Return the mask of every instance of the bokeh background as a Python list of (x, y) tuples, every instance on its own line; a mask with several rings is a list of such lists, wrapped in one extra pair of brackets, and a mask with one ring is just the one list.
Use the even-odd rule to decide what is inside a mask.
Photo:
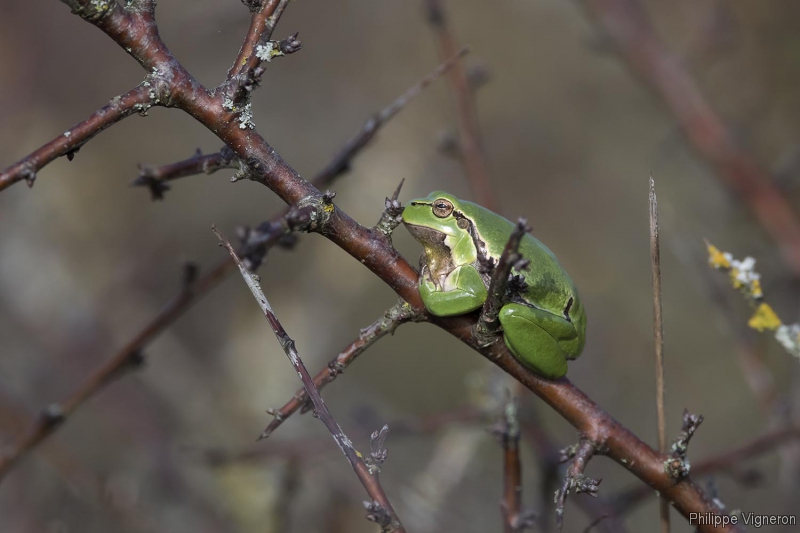
[[(756, 256), (768, 299), (784, 318), (798, 315), (797, 287), (769, 237), (684, 138), (673, 116), (619, 57), (601, 28), (578, 3), (556, 0), (450, 1), (446, 5), (459, 42), (472, 46), (466, 64), (488, 71), (490, 81), (477, 91), (477, 107), (491, 179), (504, 215), (528, 217), (536, 235), (557, 253), (579, 287), (590, 321), (584, 357), (571, 365), (570, 378), (616, 418), (651, 444), (656, 441), (647, 204), (648, 176), (655, 176), (661, 212), (669, 435), (677, 434), (684, 407), (707, 418), (689, 449), (692, 461), (717, 455), (764, 432), (774, 423), (748, 386), (740, 353), (755, 349), (774, 376), (783, 405), (800, 409), (798, 363), (771, 340), (745, 330), (749, 309), (705, 264), (704, 237), (737, 256)], [(107, 388), (11, 473), (0, 487), (0, 530), (12, 532), (370, 532), (376, 527), (363, 519), (362, 489), (321, 424), (309, 416), (291, 418), (267, 442), (252, 443), (269, 419), (263, 412), (286, 401), (300, 384), (241, 280), (232, 276), (146, 349), (146, 367)], [(182, 262), (192, 260), (207, 269), (222, 258), (210, 225), (232, 234), (236, 226), (258, 224), (282, 206), (269, 190), (253, 182), (230, 183), (231, 170), (177, 181), (163, 202), (152, 202), (146, 189), (130, 187), (139, 163), (162, 164), (220, 148), (213, 135), (176, 110), (152, 109), (146, 118), (131, 117), (89, 142), (71, 163), (61, 158), (41, 172), (33, 190), (18, 184), (0, 195), (0, 440), (10, 444), (33, 413), (73, 391), (85, 376), (134, 335), (179, 288)], [(272, 63), (254, 100), (255, 123), (263, 135), (302, 175), (313, 175), (365, 121), (438, 64), (441, 58), (420, 2), (303, 0), (291, 3), (275, 34), (279, 39), (299, 30), (303, 51)], [(768, 170), (793, 204), (798, 202), (800, 125), (800, 5), (795, 1), (646, 0), (643, 5), (653, 24), (744, 147)], [(73, 16), (60, 2), (0, 2), (0, 166), (10, 164), (142, 80), (140, 68), (98, 30)], [(374, 347), (324, 392), (326, 400), (360, 450), (368, 449), (369, 433), (379, 426), (491, 406), (506, 385), (482, 358), (431, 325), (406, 325)], [(486, 420), (441, 426), (436, 431), (391, 437), (382, 480), (409, 531), (499, 531), (502, 457)], [(311, 370), (315, 372), (397, 299), (376, 277), (324, 239), (310, 234), (292, 252), (273, 251), (261, 271), (266, 292)], [(337, 204), (364, 225), (377, 221), (385, 198), (404, 178), (403, 201), (441, 188), (472, 199), (461, 164), (440, 150), (440, 139), (455, 131), (456, 111), (448, 84), (441, 79), (396, 117), (334, 187)], [(234, 0), (175, 0), (158, 5), (161, 33), (177, 57), (206, 85), (221, 83), (248, 26), (248, 11)], [(720, 497), (731, 509), (768, 513), (797, 511), (797, 454), (785, 449), (741, 466), (762, 473), (758, 487), (748, 487), (723, 474), (715, 478)], [(524, 497), (530, 507), (552, 506), (533, 447), (523, 439)], [(522, 405), (559, 447), (575, 442), (576, 432), (534, 397)], [(601, 495), (609, 496), (639, 481), (603, 457), (592, 460), (587, 474), (602, 478)], [(656, 495), (626, 518), (631, 532), (657, 530)], [(255, 449), (264, 452), (257, 460), (212, 466), (204, 459), (207, 450), (235, 453)], [(581, 532), (590, 521), (570, 500), (564, 531)], [(413, 263), (420, 247), (399, 227), (394, 242)], [(677, 516), (672, 531), (693, 530)]]

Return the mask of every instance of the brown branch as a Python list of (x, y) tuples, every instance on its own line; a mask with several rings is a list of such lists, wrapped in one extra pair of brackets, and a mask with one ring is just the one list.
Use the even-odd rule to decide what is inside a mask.
[[(327, 165), (314, 176), (312, 182), (329, 184), (336, 178), (349, 171), (353, 159), (367, 146), (371, 143), (381, 129), (427, 87), (456, 64), (469, 51), (465, 48), (455, 56), (445, 61), (398, 97), (386, 107), (366, 120), (358, 132), (344, 144)], [(132, 184), (136, 186), (149, 186), (153, 199), (162, 199), (165, 191), (170, 188), (164, 182), (199, 174), (211, 174), (221, 169), (240, 168), (235, 155), (225, 146), (220, 152), (206, 155), (197, 154), (190, 158), (174, 163), (161, 166), (141, 166), (139, 177)]]
[(487, 269), (491, 269), (491, 278), (488, 290), (488, 295), (481, 312), (476, 328), (476, 337), (482, 345), (487, 345), (497, 340), (497, 332), (500, 327), (499, 314), (502, 307), (507, 301), (507, 292), (510, 287), (520, 289), (519, 284), (524, 282), (520, 278), (511, 280), (511, 273), (512, 267), (518, 271), (527, 268), (529, 261), (524, 259), (519, 252), (521, 241), (528, 230), (526, 219), (520, 218), (511, 234), (501, 255), (496, 265), (482, 265)]
[(7, 451), (0, 456), (0, 481), (6, 475), (13, 465), (55, 431), (84, 403), (128, 370), (140, 367), (144, 360), (142, 350), (179, 317), (199, 298), (204, 295), (224, 278), (232, 265), (230, 261), (221, 263), (210, 272), (183, 290), (165, 306), (163, 310), (123, 348), (86, 378), (76, 391), (60, 402), (51, 405), (44, 409), (31, 426), (24, 431)]
[[(125, 370), (138, 368), (143, 361), (143, 351), (155, 338), (176, 321), (195, 303), (213, 289), (234, 270), (234, 261), (227, 260), (221, 262), (207, 274), (195, 280), (196, 273), (193, 266), (187, 267), (182, 289), (147, 326), (143, 329), (120, 350), (91, 374), (72, 394), (62, 401), (45, 408), (37, 419), (17, 439), (10, 449), (0, 456), (0, 481), (19, 460), (52, 434), (84, 403), (123, 374)], [(260, 253), (262, 257), (265, 252), (277, 243), (282, 235), (297, 228), (303, 222), (296, 219), (297, 215), (292, 212), (282, 217), (276, 217), (273, 221), (274, 226), (286, 229), (273, 232), (268, 240), (262, 240), (254, 251), (254, 247), (245, 245), (244, 248), (249, 254)]]
[(464, 48), (459, 51), (449, 55), (446, 60), (385, 108), (368, 119), (356, 135), (351, 138), (343, 148), (315, 178), (316, 180), (325, 175), (334, 176), (348, 171), (354, 155), (358, 152), (374, 138), (377, 133), (385, 124), (402, 110), (429, 85), (447, 71), (458, 67), (461, 58), (468, 53), (468, 49)]
[[(527, 418), (522, 425), (522, 429), (528, 440), (533, 444), (540, 461), (540, 470), (543, 476), (541, 492), (542, 502), (540, 525), (544, 531), (549, 531), (549, 524), (548, 515), (551, 508), (553, 490), (558, 484), (559, 466), (562, 461), (561, 452), (542, 429), (540, 421), (535, 418), (532, 410), (526, 408)], [(616, 516), (615, 508), (608, 499), (596, 494), (595, 498), (577, 498), (572, 501), (592, 520), (596, 529), (604, 533), (627, 533), (624, 522)]]
[[(498, 211), (498, 203), (492, 189), (484, 153), (474, 102), (474, 96), (469, 78), (463, 65), (460, 61), (450, 72), (449, 77), (451, 88), (456, 101), (459, 128), (460, 152), (464, 168), (470, 183), (473, 193), (481, 204), (493, 211)], [(425, 0), (428, 19), (436, 35), (441, 58), (452, 57), (458, 49), (457, 41), (448, 19), (442, 0)]]
[(734, 191), (778, 245), (787, 264), (795, 275), (800, 275), (800, 220), (771, 177), (748, 151), (739, 145), (673, 52), (658, 37), (641, 4), (635, 0), (587, 0), (582, 3), (606, 31), (629, 66), (662, 100), (676, 118), (691, 145), (714, 169), (718, 178)]
[[(320, 233), (351, 255), (379, 277), (414, 308), (420, 312), (424, 310), (417, 288), (417, 272), (395, 250), (386, 236), (359, 225), (329, 201), (325, 202), (317, 189), (298, 175), (256, 131), (253, 124), (236, 120), (232, 113), (222, 107), (222, 94), (208, 91), (188, 73), (169, 52), (154, 30), (154, 22), (143, 16), (134, 23), (116, 13), (104, 17), (96, 24), (122, 47), (130, 47), (131, 53), (149, 73), (154, 68), (169, 86), (170, 103), (182, 109), (216, 134), (249, 167), (253, 179), (267, 186), (290, 205), (311, 206), (316, 210), (312, 230)], [(445, 318), (430, 317), (431, 322), (441, 327), (486, 357), (536, 394), (589, 439), (601, 446), (603, 452), (669, 499), (685, 518), (691, 513), (721, 513), (698, 486), (687, 477), (677, 481), (666, 475), (663, 468), (664, 456), (655, 451), (609, 415), (567, 379), (549, 380), (539, 377), (521, 364), (501, 342), (487, 347), (478, 346), (473, 336), (475, 318), (470, 316)], [(701, 533), (711, 533), (711, 527), (700, 525)], [(721, 531), (735, 531), (734, 527), (728, 524)]]
[(204, 156), (199, 149), (191, 158), (169, 164), (160, 166), (140, 165), (139, 175), (130, 185), (148, 187), (153, 200), (162, 200), (165, 192), (170, 189), (166, 182), (202, 173), (208, 175), (223, 169), (231, 169), (238, 168), (238, 162), (234, 154), (226, 147), (219, 152)]
[[(189, 287), (184, 287), (160, 313), (123, 348), (85, 380), (71, 396), (49, 408), (64, 415), (60, 420), (51, 421), (49, 415), (42, 415), (20, 436), (7, 452), (0, 455), (0, 482), (15, 463), (56, 431), (69, 415), (98, 392), (113, 381), (132, 353), (141, 351), (204, 296), (235, 270), (233, 260), (224, 260)], [(280, 238), (298, 224), (288, 221), (289, 209), (244, 235), (242, 255), (246, 257), (251, 269), (257, 268), (267, 250), (279, 242)], [(333, 161), (352, 160), (367, 146), (377, 131), (422, 89), (449, 67), (446, 62), (377, 115), (383, 118), (376, 127), (366, 128), (372, 121), (368, 121), (356, 137), (366, 137), (365, 142), (355, 143), (349, 141), (335, 157)], [(210, 160), (218, 161), (217, 157), (231, 160), (236, 157), (227, 147), (220, 152), (207, 156), (197, 156), (184, 161), (158, 168), (155, 173), (161, 176), (168, 176), (177, 170), (211, 164)], [(328, 164), (314, 179), (314, 185), (323, 188), (330, 185), (342, 172), (331, 172), (334, 165)]]
[[(313, 454), (330, 452), (330, 446), (317, 440), (307, 439), (299, 439), (290, 441), (280, 440), (270, 440), (266, 446), (260, 443), (243, 450), (229, 451), (218, 448), (207, 449), (202, 454), (202, 459), (211, 466), (216, 466), (239, 462), (256, 462), (278, 457), (289, 459), (297, 459)], [(392, 429), (393, 438), (426, 435), (437, 432), (444, 428), (454, 424), (472, 424), (485, 422), (486, 414), (476, 408), (463, 408), (456, 410), (424, 416), (407, 417), (394, 420), (388, 424)], [(359, 426), (363, 427), (372, 420), (365, 421), (357, 420)]]
[[(336, 379), (356, 358), (385, 336), (393, 333), (401, 325), (418, 317), (414, 310), (404, 302), (401, 301), (390, 309), (379, 319), (360, 331), (359, 336), (345, 348), (322, 370), (312, 380), (319, 391)], [(259, 436), (259, 440), (269, 437), (286, 419), (299, 410), (303, 413), (307, 412), (309, 405), (309, 395), (304, 387), (295, 392), (294, 396), (279, 409), (272, 409), (267, 412), (274, 418)]]
[(244, 3), (251, 8), (252, 15), (250, 26), (244, 42), (234, 63), (228, 72), (227, 80), (233, 80), (238, 76), (256, 68), (262, 61), (257, 55), (257, 47), (270, 39), (279, 19), (290, 0), (251, 0)]
[[(128, 507), (120, 504), (113, 498), (103, 480), (98, 477), (95, 473), (83, 467), (80, 460), (63, 447), (59, 446), (51, 446), (42, 451), (45, 461), (51, 465), (58, 474), (73, 487), (77, 487), (81, 493), (90, 496), (91, 500), (105, 510), (119, 522), (124, 530), (129, 530), (154, 532), (154, 528), (145, 514), (133, 511)], [(0, 390), (0, 432), (12, 435), (23, 429), (29, 417), (27, 410), (20, 406), (15, 399)]]
[[(769, 432), (728, 451), (695, 463), (691, 467), (692, 474), (699, 476), (714, 474), (739, 468), (743, 462), (773, 451), (790, 442), (800, 440), (800, 427), (784, 427)], [(617, 515), (621, 515), (631, 511), (637, 504), (644, 502), (653, 492), (645, 486), (637, 485), (620, 493), (613, 498)]]
[(522, 474), (519, 443), (520, 439), (520, 425), (518, 417), (519, 404), (516, 398), (509, 395), (505, 403), (501, 420), (494, 432), (499, 439), (503, 450), (504, 461), (503, 482), (504, 487), (501, 508), (503, 516), (504, 533), (520, 533), (535, 526), (537, 522), (538, 515), (534, 511), (523, 509), (522, 498)]
[(0, 191), (24, 179), (31, 188), (38, 172), (45, 166), (59, 157), (66, 155), (70, 161), (80, 148), (95, 136), (110, 126), (135, 113), (144, 114), (148, 108), (155, 104), (156, 98), (151, 94), (152, 88), (148, 85), (142, 84), (122, 95), (114, 98), (106, 105), (81, 122), (72, 127), (46, 144), (4, 170), (0, 174)]
[(601, 480), (585, 476), (584, 472), (590, 460), (597, 452), (597, 445), (587, 438), (581, 438), (579, 443), (562, 451), (562, 462), (571, 461), (562, 485), (556, 494), (556, 529), (558, 533), (562, 532), (565, 504), (569, 493), (574, 490), (575, 494), (586, 493), (595, 497)]
[[(373, 466), (369, 466), (362, 458), (361, 454), (354, 449), (351, 441), (345, 434), (326, 405), (295, 347), (295, 342), (287, 333), (277, 318), (261, 288), (258, 277), (249, 272), (237, 255), (232, 245), (217, 229), (212, 229), (236, 263), (242, 276), (262, 310), (276, 337), (299, 376), (308, 395), (314, 406), (316, 414), (326, 427), (346, 457), (359, 480), (372, 500), (365, 503), (369, 519), (381, 525), (382, 531), (401, 533), (405, 531), (379, 481)], [(382, 453), (382, 439), (376, 453), (373, 447), (373, 459)], [(378, 435), (373, 434), (373, 441), (378, 440)]]
[[(649, 211), (650, 245), (653, 292), (653, 322), (655, 346), (656, 394), (656, 405), (658, 425), (658, 436), (659, 450), (662, 454), (667, 452), (666, 420), (665, 409), (665, 391), (664, 372), (665, 368), (663, 351), (664, 347), (663, 326), (660, 251), (658, 213), (658, 207), (654, 181), (651, 175), (649, 182)], [(670, 533), (670, 516), (669, 501), (661, 497), (660, 504), (660, 527), (661, 533)]]

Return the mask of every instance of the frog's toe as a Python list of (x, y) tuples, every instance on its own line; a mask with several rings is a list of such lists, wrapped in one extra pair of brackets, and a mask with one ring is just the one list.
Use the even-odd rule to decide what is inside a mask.
[(541, 328), (525, 306), (514, 304), (508, 304), (502, 309), (499, 318), (504, 330), (504, 340), (507, 346), (518, 359), (526, 366), (537, 373), (548, 378), (555, 379), (562, 377), (566, 374), (568, 369), (566, 355), (558, 343), (548, 332)]

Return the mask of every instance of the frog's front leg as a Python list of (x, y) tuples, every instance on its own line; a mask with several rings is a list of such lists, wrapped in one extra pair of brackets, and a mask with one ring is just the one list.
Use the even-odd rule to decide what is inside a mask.
[(455, 269), (447, 275), (439, 287), (424, 274), (420, 283), (420, 294), (426, 307), (434, 316), (451, 316), (465, 314), (481, 307), (487, 298), (487, 290), (481, 277), (477, 270), (472, 265), (465, 265)]
[(505, 343), (515, 356), (525, 365), (541, 375), (553, 379), (563, 377), (567, 372), (567, 354), (565, 350), (577, 336), (577, 332), (572, 323), (561, 317), (543, 310), (516, 303), (509, 303), (502, 308), (499, 317), (503, 330)]

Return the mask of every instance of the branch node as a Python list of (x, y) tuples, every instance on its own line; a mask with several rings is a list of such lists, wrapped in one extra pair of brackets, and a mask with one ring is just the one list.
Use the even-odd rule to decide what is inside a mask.
[(398, 200), (401, 189), (404, 183), (404, 179), (402, 179), (392, 196), (385, 199), (384, 210), (379, 220), (374, 229), (384, 235), (390, 238), (393, 232), (402, 222), (402, 214), (404, 209), (401, 202)]
[(76, 15), (93, 24), (96, 24), (120, 7), (115, 0), (61, 0), (71, 8), (71, 12)]
[(296, 208), (310, 208), (309, 213), (309, 220), (307, 228), (303, 231), (310, 232), (322, 232), (326, 224), (331, 217), (335, 209), (335, 206), (332, 201), (336, 194), (330, 191), (326, 191), (324, 195), (313, 195), (303, 198), (296, 204)]
[(576, 445), (561, 451), (561, 457), (571, 458), (572, 462), (568, 468), (561, 488), (555, 493), (556, 515), (556, 527), (558, 532), (562, 532), (565, 503), (571, 490), (578, 494), (584, 492), (596, 498), (601, 479), (596, 479), (585, 476), (584, 472), (590, 460), (598, 451), (597, 445), (588, 438), (582, 437)]
[(371, 434), (370, 447), (371, 450), (370, 457), (365, 460), (371, 474), (375, 475), (381, 471), (381, 466), (386, 460), (388, 455), (388, 451), (385, 447), (385, 442), (388, 436), (389, 430), (388, 425), (384, 425), (381, 429), (375, 431)]
[(688, 450), (688, 445), (694, 434), (702, 423), (704, 419), (703, 415), (696, 415), (690, 414), (688, 410), (685, 408), (683, 415), (682, 431), (678, 438), (672, 443), (671, 450), (673, 457), (681, 458), (681, 459), (685, 458)]
[(366, 517), (368, 521), (374, 522), (381, 527), (381, 533), (388, 533), (394, 530), (394, 526), (392, 517), (388, 510), (376, 501), (364, 501), (363, 505), (367, 513)]
[(54, 427), (60, 424), (65, 420), (66, 416), (62, 407), (57, 403), (53, 403), (44, 408), (41, 414), (42, 422), (48, 427)]

